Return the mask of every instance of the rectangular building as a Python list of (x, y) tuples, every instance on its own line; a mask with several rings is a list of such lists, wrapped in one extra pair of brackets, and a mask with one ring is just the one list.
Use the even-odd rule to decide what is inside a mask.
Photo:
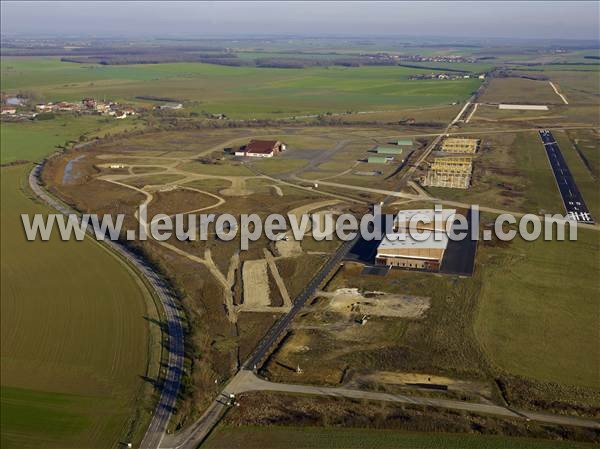
[(396, 145), (401, 146), (412, 146), (413, 144), (413, 140), (411, 139), (400, 139), (396, 141)]
[(398, 155), (402, 154), (403, 150), (402, 148), (389, 146), (377, 146), (376, 149), (377, 154), (391, 154)]
[(375, 263), (379, 265), (383, 265), (413, 269), (418, 269), (432, 271), (439, 271), (445, 251), (448, 245), (448, 235), (444, 232), (433, 232), (427, 240), (423, 241), (419, 241), (412, 238), (409, 233), (400, 233), (388, 234), (380, 243), (377, 249)]
[(369, 156), (367, 160), (368, 163), (371, 164), (385, 164), (388, 162), (388, 158), (387, 157), (379, 156)]
[(238, 155), (243, 152), (243, 155), (249, 157), (260, 157), (269, 158), (274, 156), (278, 154), (285, 149), (285, 145), (280, 141), (262, 140), (257, 140), (253, 139), (242, 149), (234, 154)]

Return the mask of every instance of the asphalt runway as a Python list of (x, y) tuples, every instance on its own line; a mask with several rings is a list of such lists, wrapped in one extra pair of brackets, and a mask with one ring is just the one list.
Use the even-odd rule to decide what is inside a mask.
[(562, 198), (568, 219), (583, 223), (592, 224), (596, 223), (589, 211), (563, 156), (562, 153), (551, 132), (547, 130), (540, 130), (539, 133), (542, 140)]

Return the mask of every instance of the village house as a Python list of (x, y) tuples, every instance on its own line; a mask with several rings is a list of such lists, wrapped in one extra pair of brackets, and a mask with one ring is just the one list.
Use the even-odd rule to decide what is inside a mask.
[(2, 105), (1, 110), (1, 115), (12, 115), (16, 113), (16, 108), (12, 106), (4, 105)]

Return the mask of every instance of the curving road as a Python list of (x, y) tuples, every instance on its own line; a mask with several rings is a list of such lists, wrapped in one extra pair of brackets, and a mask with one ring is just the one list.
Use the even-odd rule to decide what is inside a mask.
[(465, 411), (541, 422), (550, 424), (575, 426), (593, 429), (600, 429), (600, 422), (595, 419), (515, 409), (499, 405), (479, 403), (457, 400), (438, 398), (431, 398), (399, 394), (395, 394), (353, 389), (341, 387), (324, 387), (312, 385), (278, 383), (267, 381), (256, 376), (253, 372), (241, 370), (227, 386), (227, 394), (236, 394), (255, 391), (268, 391), (334, 397), (341, 397), (353, 399), (382, 401)]
[[(176, 403), (183, 368), (184, 344), (184, 337), (181, 318), (175, 297), (163, 279), (158, 276), (146, 262), (120, 243), (109, 240), (102, 240), (103, 243), (130, 263), (143, 275), (154, 290), (163, 307), (166, 319), (166, 326), (168, 337), (168, 360), (165, 374), (163, 378), (161, 394), (152, 417), (150, 424), (140, 445), (144, 449), (154, 449), (158, 448), (165, 434), (166, 428)], [(29, 174), (29, 186), (36, 196), (50, 207), (65, 215), (75, 214), (77, 212), (50, 196), (41, 185), (39, 179), (44, 164), (37, 164)], [(90, 224), (86, 231), (92, 238), (96, 238), (93, 228)]]

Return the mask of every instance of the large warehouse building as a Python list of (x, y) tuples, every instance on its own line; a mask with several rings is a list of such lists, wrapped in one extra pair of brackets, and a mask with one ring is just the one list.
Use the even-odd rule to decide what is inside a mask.
[[(454, 222), (456, 209), (444, 209), (440, 211), (438, 220), (433, 209), (401, 210), (394, 220), (393, 232), (386, 235), (377, 248), (375, 263), (379, 265), (434, 271), (439, 271), (449, 241), (446, 231), (447, 222)], [(424, 240), (418, 237), (414, 238), (408, 230), (410, 223), (420, 232), (427, 230), (433, 232)]]
[(431, 209), (415, 209), (413, 210), (403, 210), (398, 213), (394, 219), (393, 228), (393, 232), (405, 232), (411, 223), (419, 230), (445, 231), (448, 220), (449, 221), (453, 222), (456, 214), (456, 209), (442, 209), (438, 214), (438, 219), (436, 224), (436, 217), (435, 210)]
[[(436, 271), (440, 269), (443, 257), (448, 244), (448, 238), (446, 232), (435, 232), (425, 241), (418, 241), (412, 238), (409, 233), (391, 234), (386, 235), (377, 248), (376, 260), (376, 264), (397, 267), (429, 270)], [(436, 233), (441, 239), (436, 241), (433, 237)]]

